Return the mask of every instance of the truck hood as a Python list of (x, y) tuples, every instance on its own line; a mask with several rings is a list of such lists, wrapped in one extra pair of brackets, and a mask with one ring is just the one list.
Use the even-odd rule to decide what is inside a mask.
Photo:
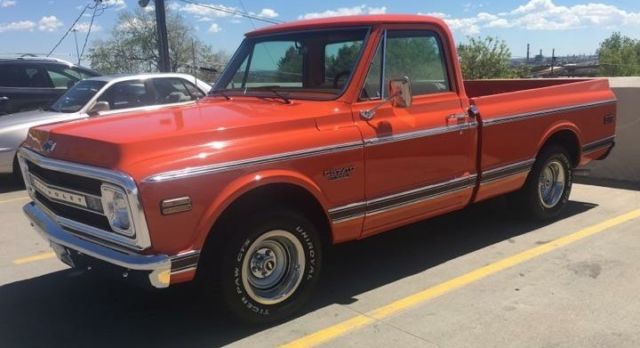
[[(144, 175), (162, 170), (181, 169), (190, 166), (222, 161), (233, 160), (234, 151), (247, 147), (262, 136), (277, 133), (281, 134), (303, 128), (316, 128), (315, 116), (351, 112), (342, 102), (296, 102), (285, 104), (279, 101), (243, 97), (228, 101), (211, 97), (194, 104), (106, 116), (32, 128), (24, 146), (48, 157), (106, 168), (118, 169), (135, 176), (131, 171)], [(55, 142), (55, 146), (49, 154), (41, 148), (46, 141)], [(193, 161), (196, 157), (207, 158), (207, 163)], [(285, 136), (275, 141), (286, 142)]]

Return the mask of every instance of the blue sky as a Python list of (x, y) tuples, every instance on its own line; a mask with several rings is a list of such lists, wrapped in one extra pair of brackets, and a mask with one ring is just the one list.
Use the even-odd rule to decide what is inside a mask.
[[(485, 35), (496, 36), (507, 41), (515, 58), (526, 55), (526, 44), (531, 43), (532, 55), (542, 49), (545, 55), (549, 55), (554, 47), (557, 55), (594, 53), (600, 42), (614, 31), (619, 31), (626, 35), (640, 39), (640, 0), (557, 0), (449, 1), (329, 0), (318, 1), (278, 0), (263, 1), (253, 0), (198, 0), (201, 2), (238, 10), (244, 10), (279, 21), (289, 21), (298, 19), (346, 14), (389, 13), (416, 13), (436, 15), (445, 19), (452, 28), (458, 41), (465, 40), (466, 36)], [(0, 56), (29, 52), (38, 54), (47, 53), (60, 38), (90, 0), (0, 0)], [(199, 37), (217, 49), (233, 52), (240, 42), (244, 32), (267, 24), (238, 17), (188, 4), (177, 0), (166, 0), (169, 7), (175, 11), (180, 11), (195, 28)], [(89, 41), (89, 47), (94, 39), (108, 37), (110, 30), (115, 24), (118, 12), (133, 9), (138, 6), (136, 0), (102, 0), (110, 5), (95, 21), (95, 25)], [(75, 59), (75, 46), (73, 36), (69, 35), (55, 52), (55, 56), (71, 60)], [(79, 22), (77, 35), (81, 46), (90, 18), (87, 13)]]

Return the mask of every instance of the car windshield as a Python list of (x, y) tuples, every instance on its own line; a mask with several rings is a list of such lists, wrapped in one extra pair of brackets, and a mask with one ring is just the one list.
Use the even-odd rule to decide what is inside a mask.
[(323, 100), (334, 99), (340, 95), (348, 84), (352, 73), (356, 66), (369, 31), (367, 27), (355, 29), (310, 31), (272, 35), (246, 39), (210, 93), (211, 95), (234, 96), (243, 95), (277, 99), (287, 102), (291, 99), (300, 99)]
[(106, 83), (105, 81), (83, 80), (77, 83), (58, 99), (49, 109), (52, 111), (67, 113), (72, 113), (81, 110), (86, 104)]

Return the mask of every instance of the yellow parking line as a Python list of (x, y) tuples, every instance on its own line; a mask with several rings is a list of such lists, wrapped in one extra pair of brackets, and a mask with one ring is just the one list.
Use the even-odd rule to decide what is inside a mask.
[(388, 317), (399, 312), (416, 306), (426, 301), (430, 300), (496, 273), (577, 241), (604, 231), (623, 223), (640, 217), (640, 209), (638, 209), (591, 226), (557, 239), (551, 242), (525, 251), (480, 268), (404, 298), (398, 300), (369, 312), (352, 318), (318, 331), (286, 344), (280, 347), (310, 347), (315, 346)]
[(13, 264), (18, 265), (20, 265), (33, 262), (48, 259), (53, 258), (57, 255), (53, 252), (46, 252), (38, 254), (13, 260)]
[(25, 197), (14, 198), (5, 200), (0, 200), (0, 204), (5, 203), (14, 202), (12, 201), (26, 200), (31, 198), (29, 196), (25, 196)]

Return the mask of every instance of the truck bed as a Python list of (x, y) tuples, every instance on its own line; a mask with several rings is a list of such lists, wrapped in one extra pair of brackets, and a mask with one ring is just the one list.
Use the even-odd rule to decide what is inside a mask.
[[(576, 136), (575, 142), (582, 148), (580, 152), (572, 154), (575, 165), (583, 164), (602, 155), (607, 147), (597, 151), (591, 151), (590, 144), (611, 141), (615, 133), (615, 116), (616, 112), (615, 95), (610, 91), (607, 79), (542, 79), (538, 80), (499, 80), (465, 81), (465, 87), (471, 103), (477, 106), (480, 115), (479, 122), (481, 131), (480, 158), (480, 173), (490, 172), (506, 163), (527, 166), (533, 162), (540, 148), (549, 136), (565, 130), (567, 137)], [(483, 184), (479, 189), (477, 199), (487, 199), (487, 192), (507, 192), (522, 185), (524, 177), (512, 183), (513, 187), (502, 181), (500, 190), (492, 189), (490, 183)]]

